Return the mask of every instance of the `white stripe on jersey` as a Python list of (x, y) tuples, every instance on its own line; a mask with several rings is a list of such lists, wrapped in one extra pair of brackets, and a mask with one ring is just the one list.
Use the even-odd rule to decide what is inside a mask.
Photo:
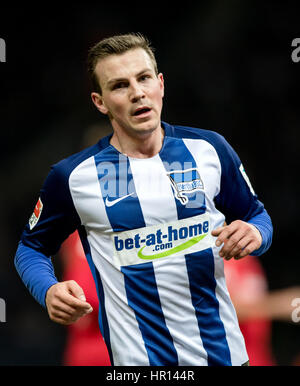
[(176, 212), (176, 206), (170, 182), (166, 175), (166, 171), (158, 154), (151, 159), (151, 167), (145, 167), (145, 163), (143, 159), (137, 159), (129, 158), (131, 168), (137, 194), (143, 214), (144, 219), (146, 226), (156, 225), (160, 223), (169, 222), (176, 220), (178, 220)]
[(187, 284), (189, 281), (184, 256), (177, 256), (173, 260), (171, 268), (166, 260), (153, 262), (158, 290), (167, 326), (172, 336), (178, 356), (178, 364), (181, 366), (203, 366), (207, 365), (207, 354), (204, 348), (200, 334), (197, 320), (191, 298), (190, 288)]

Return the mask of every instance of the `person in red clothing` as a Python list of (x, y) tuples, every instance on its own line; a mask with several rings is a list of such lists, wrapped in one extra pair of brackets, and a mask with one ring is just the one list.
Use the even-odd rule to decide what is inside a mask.
[[(236, 309), (242, 334), (244, 336), (250, 364), (254, 365), (271, 366), (276, 364), (272, 357), (270, 340), (271, 336), (271, 320), (266, 317), (262, 317), (254, 315), (254, 309), (261, 300), (264, 299), (267, 293), (267, 282), (264, 273), (260, 264), (256, 258), (252, 256), (248, 256), (240, 260), (224, 260), (226, 280), (229, 292)], [(249, 314), (253, 312), (252, 316)]]
[(60, 250), (60, 254), (63, 260), (64, 266), (63, 280), (75, 280), (81, 287), (84, 291), (87, 302), (92, 306), (93, 311), (74, 323), (67, 326), (67, 338), (63, 358), (63, 365), (68, 366), (110, 366), (110, 361), (107, 349), (99, 328), (98, 319), (98, 309), (99, 307), (95, 284), (78, 235), (77, 230), (63, 243)]
[(272, 354), (271, 343), (271, 324), (272, 320), (291, 320), (291, 316), (293, 311), (292, 304), (292, 300), (300, 297), (300, 287), (291, 287), (274, 291), (269, 291), (266, 277), (264, 271), (258, 258), (251, 255), (239, 260), (232, 259), (228, 260), (224, 260), (226, 283), (232, 300), (236, 309), (241, 330), (244, 336), (250, 364), (252, 366), (275, 366), (276, 362)]

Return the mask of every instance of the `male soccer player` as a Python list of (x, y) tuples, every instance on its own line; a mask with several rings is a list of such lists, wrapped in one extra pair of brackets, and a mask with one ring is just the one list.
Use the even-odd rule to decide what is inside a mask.
[(50, 257), (57, 252), (62, 242), (77, 228), (96, 286), (100, 303), (99, 324), (109, 352), (112, 365), (242, 365), (248, 361), (244, 340), (239, 328), (237, 318), (226, 287), (223, 266), (223, 258), (241, 258), (249, 254), (260, 255), (270, 247), (272, 236), (272, 224), (263, 204), (257, 199), (237, 154), (221, 135), (211, 131), (168, 124), (160, 120), (165, 86), (163, 76), (158, 70), (153, 51), (147, 39), (140, 34), (128, 34), (104, 39), (89, 50), (88, 63), (93, 85), (92, 100), (98, 110), (109, 117), (113, 130), (112, 134), (100, 140), (97, 144), (54, 165), (44, 184), (34, 211), (22, 235), (15, 259), (17, 269), (26, 286), (39, 303), (46, 307), (52, 321), (68, 325), (92, 310), (81, 289), (75, 281), (57, 282)]

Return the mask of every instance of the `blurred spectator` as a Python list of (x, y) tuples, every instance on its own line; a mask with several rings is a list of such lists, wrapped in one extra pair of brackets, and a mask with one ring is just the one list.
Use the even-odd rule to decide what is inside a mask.
[(258, 258), (252, 256), (248, 256), (239, 260), (224, 260), (225, 274), (228, 289), (237, 312), (241, 330), (244, 336), (251, 366), (273, 366), (277, 365), (276, 361), (272, 353), (271, 330), (271, 324), (272, 320), (292, 321), (291, 317), (293, 311), (292, 300), (296, 298), (300, 298), (300, 287), (296, 286), (279, 290), (269, 291), (266, 276)]

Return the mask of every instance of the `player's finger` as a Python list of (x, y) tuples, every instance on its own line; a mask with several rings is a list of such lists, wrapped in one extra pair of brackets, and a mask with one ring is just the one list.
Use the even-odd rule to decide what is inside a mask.
[(56, 318), (64, 319), (66, 321), (73, 322), (78, 319), (79, 315), (75, 314), (71, 315), (61, 310), (57, 310), (52, 312), (52, 316)]
[(218, 248), (221, 245), (236, 231), (237, 227), (236, 225), (232, 223), (233, 224), (224, 227), (223, 226), (219, 233), (219, 230), (218, 233), (218, 237), (215, 243)]
[(90, 304), (85, 301), (78, 299), (70, 293), (67, 291), (59, 291), (61, 292), (57, 293), (57, 297), (61, 302), (66, 304), (67, 305), (72, 308), (75, 308), (76, 310), (80, 309), (88, 311), (88, 310), (92, 308)]
[(54, 311), (62, 311), (66, 313), (66, 314), (73, 315), (76, 311), (77, 313), (77, 308), (69, 306), (69, 305), (64, 302), (59, 300), (60, 299), (55, 299), (57, 300), (54, 300), (51, 306)]
[(77, 321), (77, 319), (75, 319), (68, 317), (63, 314), (60, 315), (52, 317), (51, 318), (54, 322), (59, 323), (63, 325), (69, 325)]
[(216, 237), (220, 235), (219, 234), (223, 231), (225, 227), (223, 226), (221, 227), (216, 228), (211, 231), (211, 234)]
[(235, 256), (236, 261), (237, 260), (251, 254), (253, 251), (257, 249), (257, 246), (255, 241), (251, 241), (240, 253)]
[(212, 230), (211, 234), (214, 236), (218, 236), (227, 225), (227, 224), (224, 220), (223, 226), (218, 227), (213, 230)]
[(235, 243), (237, 244), (223, 256), (227, 260), (231, 258), (237, 258), (238, 255), (250, 244), (252, 240), (251, 237), (247, 236), (242, 238), (241, 238), (239, 242)]
[(82, 308), (84, 308), (91, 312), (92, 308), (90, 304), (86, 302), (86, 298), (83, 290), (78, 284), (76, 281), (72, 280), (68, 282), (67, 282), (69, 289), (72, 295), (73, 295), (78, 299), (86, 303)]
[(50, 314), (51, 319), (54, 320), (53, 318), (58, 319), (56, 318), (63, 319), (69, 323), (73, 323), (74, 322), (83, 316), (91, 312), (92, 310), (91, 308), (89, 311), (80, 309), (74, 309), (68, 308), (69, 313), (65, 311), (66, 308), (64, 304), (62, 304), (55, 306), (51, 307)]
[(85, 302), (86, 301), (86, 297), (85, 297), (83, 289), (82, 289), (76, 281), (72, 280), (66, 282), (67, 287), (71, 294), (73, 294), (76, 298), (81, 300)]
[(229, 236), (226, 242), (223, 246), (219, 253), (221, 257), (225, 257), (234, 256), (234, 254), (238, 252), (244, 247), (246, 242), (248, 244), (250, 240), (249, 237), (245, 241), (245, 232), (243, 229), (239, 229), (241, 230), (236, 231)]

